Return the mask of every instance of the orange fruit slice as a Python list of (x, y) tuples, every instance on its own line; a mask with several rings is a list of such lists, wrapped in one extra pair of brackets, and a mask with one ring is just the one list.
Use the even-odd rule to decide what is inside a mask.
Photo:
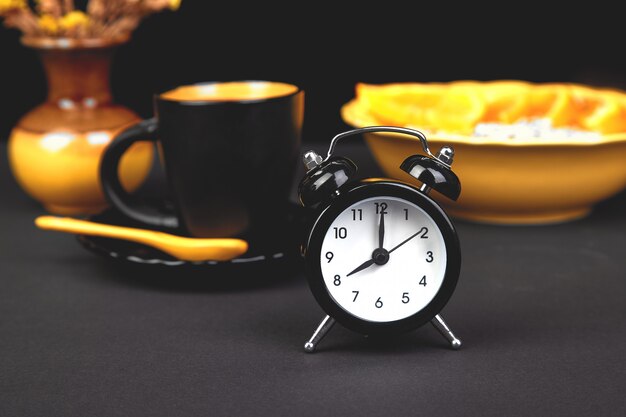
[(617, 98), (603, 90), (595, 89), (579, 85), (567, 85), (567, 99), (561, 102), (562, 106), (554, 108), (551, 114), (554, 126), (570, 126), (603, 133), (609, 133), (623, 130), (624, 126), (624, 122), (622, 118), (622, 110)]
[(512, 123), (523, 117), (528, 105), (528, 92), (530, 88), (528, 83), (520, 81), (499, 81), (495, 82), (488, 82), (483, 85), (482, 92), (486, 107), (481, 121), (490, 122)]
[(359, 83), (357, 87), (357, 100), (363, 103), (375, 117), (384, 123), (401, 126), (411, 125), (420, 126), (425, 125), (425, 111), (437, 102), (443, 91), (443, 87), (437, 84), (398, 83), (381, 86)]
[(360, 83), (356, 86), (356, 102), (361, 112), (381, 124), (411, 127), (472, 135), (475, 125), (481, 122), (491, 122), (511, 124), (521, 120), (550, 119), (553, 127), (568, 127), (593, 131), (605, 134), (626, 131), (626, 93), (618, 90), (603, 90), (582, 85), (561, 83), (539, 84), (514, 80), (504, 80), (485, 82), (464, 80), (447, 83), (399, 83), (376, 85)]
[(626, 131), (626, 100), (618, 93), (606, 91), (599, 96), (599, 101), (592, 111), (585, 115), (581, 120), (581, 126), (589, 130), (599, 132), (603, 134), (622, 132)]
[(573, 108), (571, 114), (569, 124), (576, 127), (584, 127), (583, 119), (596, 112), (599, 108), (603, 107), (604, 100), (598, 90), (596, 90), (578, 85), (570, 85), (569, 88), (573, 103)]
[(537, 116), (549, 118), (552, 122), (552, 125), (556, 127), (561, 126), (572, 126), (574, 121), (576, 120), (576, 115), (578, 111), (575, 97), (572, 95), (569, 87), (565, 85), (555, 85), (552, 86), (554, 94), (549, 106), (546, 110), (545, 114), (540, 114)]
[(562, 95), (565, 94), (563, 87), (558, 85), (550, 84), (534, 85), (528, 92), (526, 100), (526, 107), (522, 116), (527, 119), (542, 118), (547, 117), (550, 110), (558, 101), (562, 100)]
[(449, 88), (447, 92), (440, 99), (435, 106), (427, 110), (426, 117), (429, 125), (437, 129), (452, 132), (466, 133), (471, 134), (476, 123), (480, 121), (484, 113), (485, 107), (482, 99), (479, 93), (472, 87), (463, 85)]

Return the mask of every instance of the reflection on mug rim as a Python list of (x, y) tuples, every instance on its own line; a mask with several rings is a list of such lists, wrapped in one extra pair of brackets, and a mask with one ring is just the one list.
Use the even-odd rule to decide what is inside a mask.
[[(258, 80), (245, 80), (241, 81), (225, 81), (203, 82), (194, 84), (182, 85), (156, 95), (156, 98), (161, 101), (185, 104), (208, 104), (231, 103), (250, 103), (259, 102), (290, 97), (297, 94), (302, 91), (298, 86), (291, 84), (282, 82)], [(218, 91), (220, 87), (226, 87), (223, 92)]]

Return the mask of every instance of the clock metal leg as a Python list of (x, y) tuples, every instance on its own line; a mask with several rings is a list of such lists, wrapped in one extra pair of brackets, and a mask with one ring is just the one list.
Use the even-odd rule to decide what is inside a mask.
[(311, 337), (308, 342), (305, 343), (304, 348), (307, 353), (313, 353), (317, 345), (325, 336), (330, 330), (336, 322), (333, 318), (327, 315), (320, 323)]
[(456, 350), (461, 347), (461, 341), (457, 338), (455, 336), (440, 315), (436, 315), (431, 321), (431, 324), (439, 331), (442, 336), (448, 340), (452, 348)]

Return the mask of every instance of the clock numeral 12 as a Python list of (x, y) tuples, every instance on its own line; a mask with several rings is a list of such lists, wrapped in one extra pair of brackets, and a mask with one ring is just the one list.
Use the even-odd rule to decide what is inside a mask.
[(384, 202), (380, 203), (375, 203), (376, 210), (376, 214), (388, 214), (387, 212), (388, 204)]

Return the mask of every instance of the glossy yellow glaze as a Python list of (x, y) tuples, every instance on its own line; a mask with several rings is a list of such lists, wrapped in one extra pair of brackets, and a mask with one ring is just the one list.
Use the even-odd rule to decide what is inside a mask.
[(221, 82), (182, 86), (167, 92), (161, 94), (161, 98), (174, 101), (238, 101), (266, 99), (284, 96), (292, 94), (298, 91), (297, 87), (293, 85), (279, 82), (255, 81), (238, 81), (234, 82)]
[[(474, 221), (504, 224), (542, 224), (566, 221), (585, 216), (595, 204), (616, 194), (626, 187), (626, 165), (623, 157), (626, 153), (626, 134), (613, 134), (596, 141), (538, 139), (530, 142), (476, 138), (459, 135), (440, 136), (427, 136), (433, 154), (443, 145), (452, 145), (455, 150), (453, 169), (460, 179), (462, 186), (461, 198), (454, 203), (435, 192), (431, 194), (453, 216)], [(386, 175), (407, 182), (418, 183), (398, 168), (407, 155), (424, 154), (419, 141), (407, 136), (382, 133), (365, 135), (365, 140), (375, 159)], [(342, 117), (350, 126), (359, 127), (381, 124), (350, 102), (342, 108)]]
[[(71, 40), (59, 38), (22, 38), (23, 43), (37, 51), (42, 60), (48, 86), (47, 100), (24, 115), (13, 130), (9, 140), (9, 159), (14, 176), (26, 192), (44, 205), (47, 210), (56, 214), (85, 214), (97, 212), (106, 206), (99, 179), (99, 165), (101, 156), (112, 138), (124, 128), (141, 121), (135, 113), (124, 107), (113, 103), (109, 83), (109, 71), (114, 48), (128, 39), (120, 37), (103, 40)], [(138, 143), (122, 159), (120, 169), (122, 183), (131, 191), (137, 188), (148, 174), (153, 156), (153, 146), (148, 143)]]
[(247, 242), (240, 239), (210, 239), (190, 238), (149, 230), (116, 226), (69, 218), (63, 218), (51, 216), (40, 216), (35, 220), (35, 224), (42, 229), (85, 235), (113, 238), (136, 242), (156, 248), (178, 259), (186, 261), (228, 261), (245, 253), (248, 248)]
[[(12, 132), (9, 142), (9, 159), (14, 176), (23, 189), (32, 197), (42, 203), (50, 213), (67, 215), (95, 213), (106, 207), (106, 202), (101, 190), (99, 178), (99, 162), (104, 149), (112, 139), (123, 128), (98, 130), (89, 132), (76, 132), (60, 129), (39, 133), (17, 126)], [(135, 144), (123, 157), (120, 164), (120, 179), (128, 191), (133, 191), (145, 180), (151, 166), (153, 155), (153, 147), (151, 143), (141, 142)]]

